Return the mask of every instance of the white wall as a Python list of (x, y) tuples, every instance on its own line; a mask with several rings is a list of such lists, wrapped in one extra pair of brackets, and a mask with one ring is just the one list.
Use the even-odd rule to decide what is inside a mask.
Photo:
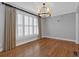
[(58, 16), (47, 18), (45, 21), (45, 27), (44, 25), (45, 32), (43, 36), (46, 37), (55, 38), (53, 37), (58, 38), (60, 38), (58, 39), (65, 38), (62, 40), (66, 39), (70, 41), (75, 41), (75, 22), (76, 24), (75, 19), (76, 21), (75, 13), (68, 13), (70, 14), (66, 14)]
[(0, 2), (0, 51), (2, 51), (3, 47), (4, 35), (4, 7)]

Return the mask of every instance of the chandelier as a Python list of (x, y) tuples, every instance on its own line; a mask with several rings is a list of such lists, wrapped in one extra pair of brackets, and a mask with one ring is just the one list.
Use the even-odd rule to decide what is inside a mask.
[(44, 2), (42, 7), (38, 9), (38, 15), (43, 18), (45, 18), (51, 16), (50, 8), (46, 7), (46, 4)]

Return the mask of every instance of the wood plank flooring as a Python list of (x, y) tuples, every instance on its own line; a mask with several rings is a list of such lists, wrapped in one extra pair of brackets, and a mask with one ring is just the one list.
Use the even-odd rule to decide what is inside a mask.
[(76, 55), (75, 50), (77, 52), (77, 56), (79, 56), (79, 45), (77, 45), (73, 42), (66, 41), (54, 39), (48, 38), (43, 38), (41, 39), (27, 43), (23, 45), (16, 47), (16, 48), (6, 52), (0, 52), (0, 57), (75, 57)]

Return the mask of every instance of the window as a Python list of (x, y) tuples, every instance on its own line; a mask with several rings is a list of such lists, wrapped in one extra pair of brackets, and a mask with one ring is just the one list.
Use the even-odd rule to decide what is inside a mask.
[(17, 32), (18, 36), (23, 36), (23, 16), (20, 14), (18, 14), (17, 18), (18, 16), (18, 25), (17, 30), (18, 28), (18, 34)]
[(29, 28), (28, 26), (29, 22), (28, 16), (24, 16), (24, 35), (27, 36), (29, 35), (28, 29), (29, 31), (28, 27)]
[(34, 34), (38, 34), (38, 23), (37, 18), (34, 18)]
[(17, 24), (17, 36), (19, 37), (32, 36), (30, 35), (34, 36), (32, 35), (38, 35), (38, 19), (36, 17), (28, 16), (24, 14), (18, 13), (17, 16), (17, 21), (18, 19)]

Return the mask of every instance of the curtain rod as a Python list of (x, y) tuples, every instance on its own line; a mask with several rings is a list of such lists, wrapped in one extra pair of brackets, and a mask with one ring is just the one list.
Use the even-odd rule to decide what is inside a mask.
[(39, 17), (41, 17), (37, 15), (30, 12), (24, 10), (11, 5), (3, 2), (1, 3), (3, 4), (13, 8), (17, 9), (30, 14), (35, 16)]

